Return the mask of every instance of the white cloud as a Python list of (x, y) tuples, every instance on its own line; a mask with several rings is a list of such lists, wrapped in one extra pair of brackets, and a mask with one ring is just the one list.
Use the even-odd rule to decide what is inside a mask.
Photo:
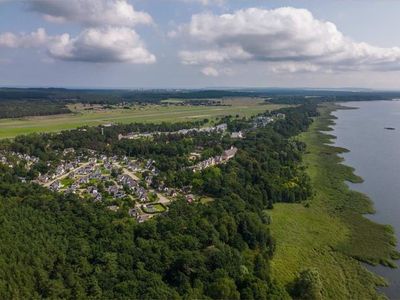
[(16, 34), (10, 32), (0, 33), (0, 47), (15, 48), (27, 48), (38, 47), (43, 45), (47, 43), (48, 38), (46, 33), (43, 28), (39, 28), (37, 31), (27, 34), (26, 33)]
[(355, 42), (341, 33), (333, 23), (316, 19), (308, 10), (285, 7), (272, 10), (253, 8), (237, 11), (231, 14), (216, 15), (211, 13), (203, 13), (192, 16), (190, 23), (180, 27), (172, 36), (182, 36), (191, 40), (196, 50), (185, 50), (180, 52), (181, 61), (185, 64), (197, 65), (242, 63), (254, 61), (263, 63), (274, 72), (286, 72), (330, 70), (358, 70), (362, 69), (375, 70), (400, 70), (400, 48), (396, 47), (390, 48), (375, 47), (366, 43)]
[(246, 60), (251, 58), (250, 54), (245, 52), (241, 47), (234, 46), (230, 47), (228, 46), (221, 49), (214, 49), (216, 50), (211, 49), (207, 50), (191, 51), (180, 51), (179, 55), (183, 63), (189, 65), (201, 64), (216, 63), (222, 63), (227, 61), (231, 61)]
[(206, 6), (213, 5), (217, 5), (219, 6), (225, 3), (225, 0), (180, 0), (187, 3), (197, 3)]
[(145, 12), (136, 11), (132, 5), (125, 0), (30, 0), (30, 8), (34, 11), (41, 13), (47, 21), (56, 22), (76, 22), (90, 27), (95, 26), (111, 25), (116, 26), (134, 26), (138, 24), (150, 24), (153, 22), (151, 16)]
[(219, 71), (212, 67), (206, 67), (201, 70), (201, 71), (203, 75), (208, 76), (215, 77), (219, 76)]
[(0, 47), (15, 48), (34, 48), (41, 47), (45, 48), (51, 57), (56, 59), (68, 61), (78, 61), (102, 63), (120, 62), (148, 64), (156, 62), (155, 56), (148, 51), (138, 35), (133, 29), (122, 27), (108, 27), (106, 28), (91, 28), (83, 30), (77, 37), (71, 37), (66, 33), (61, 35), (49, 36), (43, 28), (39, 29), (35, 32), (28, 34), (20, 34), (6, 33), (0, 34)]
[(0, 47), (17, 48), (34, 48), (41, 47), (45, 49), (51, 58), (68, 61), (79, 61), (101, 63), (121, 62), (150, 64), (156, 61), (155, 56), (147, 50), (143, 41), (133, 28), (136, 24), (150, 24), (154, 21), (148, 13), (136, 11), (126, 0), (28, 0), (31, 10), (41, 13), (48, 22), (72, 22), (83, 25), (84, 29), (76, 37), (72, 37), (67, 33), (50, 37), (43, 28), (31, 33), (0, 33)]
[(118, 28), (110, 27), (105, 29), (91, 28), (85, 30), (76, 37), (72, 38), (67, 34), (62, 35), (57, 41), (52, 43), (49, 48), (49, 52), (52, 57), (63, 60), (70, 61), (101, 62), (117, 62), (140, 63), (147, 64), (156, 62), (155, 56), (148, 51), (139, 37), (134, 30), (124, 27)]

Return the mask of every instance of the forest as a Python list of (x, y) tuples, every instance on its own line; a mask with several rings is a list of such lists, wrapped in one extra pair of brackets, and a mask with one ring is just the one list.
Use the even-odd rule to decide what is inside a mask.
[[(267, 126), (249, 131), (245, 139), (234, 141), (239, 150), (238, 155), (225, 165), (213, 167), (198, 173), (189, 172), (183, 168), (188, 164), (183, 155), (202, 146), (204, 157), (211, 156), (232, 143), (228, 137), (221, 139), (211, 134), (194, 134), (190, 136), (162, 135), (150, 141), (119, 140), (116, 135), (133, 131), (144, 132), (151, 130), (171, 131), (201, 124), (142, 124), (120, 125), (102, 129), (96, 127), (67, 131), (57, 134), (34, 134), (1, 141), (0, 149), (38, 156), (41, 160), (28, 175), (23, 168), (11, 168), (0, 163), (0, 299), (42, 298), (63, 299), (277, 299), (293, 297), (301, 299), (318, 299), (320, 284), (312, 270), (303, 272), (291, 287), (280, 286), (270, 278), (269, 262), (274, 253), (275, 242), (269, 231), (270, 218), (268, 212), (276, 202), (301, 202), (313, 193), (308, 178), (300, 164), (306, 147), (294, 137), (308, 128), (317, 112), (315, 103), (307, 103), (301, 106), (281, 110), (287, 117)], [(101, 204), (85, 201), (72, 194), (67, 195), (54, 192), (33, 183), (21, 183), (21, 176), (34, 177), (36, 172), (44, 172), (59, 160), (59, 151), (73, 146), (77, 151), (95, 150), (103, 153), (154, 158), (160, 171), (160, 178), (175, 186), (192, 185), (196, 191), (215, 199), (207, 204), (190, 204), (183, 200), (175, 201), (163, 215), (141, 224), (128, 217), (126, 211), (114, 212), (106, 210)], [(250, 128), (251, 120), (228, 117), (222, 120), (235, 130)]]
[(70, 113), (72, 112), (66, 107), (65, 103), (60, 102), (56, 101), (47, 101), (40, 100), (36, 101), (20, 100), (15, 100), (13, 101), (0, 101), (0, 119), (5, 118), (18, 118), (28, 116), (37, 116), (52, 115)]
[(0, 88), (0, 118), (17, 118), (27, 116), (37, 116), (69, 113), (68, 104), (80, 103), (101, 104), (118, 104), (122, 103), (149, 104), (159, 104), (168, 99), (172, 99), (183, 101), (192, 105), (207, 105), (211, 102), (220, 99), (234, 97), (252, 97), (264, 99), (269, 103), (284, 104), (301, 104), (312, 101), (316, 102), (357, 101), (388, 100), (400, 97), (398, 92), (377, 91), (369, 90), (352, 91), (348, 90), (340, 91), (336, 90), (300, 89), (247, 89), (225, 90), (219, 89), (181, 90), (166, 90), (162, 89), (144, 90), (115, 90), (75, 89), (51, 88)]

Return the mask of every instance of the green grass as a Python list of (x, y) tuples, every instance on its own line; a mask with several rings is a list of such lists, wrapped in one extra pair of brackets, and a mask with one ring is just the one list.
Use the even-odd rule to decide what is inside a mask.
[(167, 100), (162, 100), (161, 103), (170, 104), (179, 104), (184, 103), (184, 101), (180, 99), (165, 99)]
[(18, 135), (40, 132), (54, 132), (72, 129), (83, 126), (95, 126), (111, 122), (116, 123), (131, 123), (135, 122), (146, 123), (177, 122), (207, 119), (211, 120), (228, 115), (250, 116), (270, 110), (274, 110), (283, 107), (282, 105), (262, 105), (262, 100), (249, 100), (245, 101), (233, 100), (225, 100), (231, 106), (182, 106), (172, 105), (166, 106), (158, 105), (134, 106), (130, 109), (100, 109), (96, 107), (92, 110), (85, 110), (83, 106), (79, 105), (70, 106), (74, 113), (61, 115), (36, 117), (30, 117), (15, 119), (0, 119), (0, 138), (12, 138)]
[(202, 204), (208, 204), (214, 201), (214, 198), (209, 197), (205, 196), (201, 196), (203, 197), (200, 197), (199, 202)]
[(75, 181), (71, 178), (64, 178), (61, 181), (61, 185), (62, 183), (63, 187), (67, 188), (71, 186), (74, 182)]
[(374, 223), (362, 215), (373, 212), (372, 202), (363, 194), (350, 190), (344, 181), (361, 182), (361, 178), (355, 175), (352, 168), (341, 164), (342, 160), (338, 155), (348, 150), (330, 145), (332, 136), (320, 131), (330, 131), (329, 127), (334, 121), (331, 111), (337, 108), (331, 105), (320, 107), (321, 116), (317, 118), (308, 131), (298, 137), (307, 144), (307, 153), (303, 159), (312, 181), (315, 192), (314, 198), (310, 199), (307, 205), (299, 204), (277, 204), (274, 209), (270, 212), (272, 219), (271, 231), (277, 242), (276, 253), (271, 264), (273, 277), (285, 286), (295, 279), (299, 272), (307, 268), (317, 268), (324, 286), (324, 297), (328, 299), (371, 299), (382, 297), (376, 291), (376, 287), (387, 284), (384, 280), (368, 271), (361, 262), (393, 266), (393, 260), (399, 256), (394, 247), (395, 243), (393, 232), (390, 227)]
[(144, 207), (146, 206), (142, 206), (142, 210), (146, 213), (152, 214), (157, 213), (161, 213), (165, 211), (166, 211), (166, 207), (162, 204), (161, 203), (157, 203), (155, 204), (151, 204), (153, 208), (154, 209), (148, 209)]

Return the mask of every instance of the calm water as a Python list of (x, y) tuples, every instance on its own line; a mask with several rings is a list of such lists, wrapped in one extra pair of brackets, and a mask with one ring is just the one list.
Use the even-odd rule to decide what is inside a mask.
[[(350, 184), (351, 188), (367, 194), (373, 200), (377, 213), (368, 217), (376, 222), (393, 225), (398, 241), (400, 241), (400, 101), (374, 101), (372, 102), (349, 102), (344, 106), (359, 107), (355, 110), (340, 110), (333, 113), (338, 119), (332, 133), (337, 137), (336, 145), (347, 148), (351, 151), (343, 155), (346, 164), (355, 168), (357, 174), (364, 178), (365, 182), (361, 184)], [(374, 267), (372, 270), (390, 280), (390, 287), (381, 290), (391, 299), (400, 299), (400, 269), (393, 269), (382, 267)], [(384, 127), (395, 127), (394, 131), (384, 129)]]

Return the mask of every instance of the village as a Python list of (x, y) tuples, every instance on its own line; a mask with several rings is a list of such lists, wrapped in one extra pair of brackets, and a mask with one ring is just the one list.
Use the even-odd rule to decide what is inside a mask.
[[(75, 152), (74, 148), (63, 149), (61, 163), (44, 174), (40, 174), (32, 181), (55, 192), (75, 194), (87, 200), (102, 204), (108, 209), (115, 212), (126, 209), (129, 215), (141, 223), (155, 216), (168, 210), (168, 205), (178, 198), (184, 198), (188, 203), (192, 203), (196, 198), (189, 187), (182, 189), (168, 187), (154, 179), (160, 174), (153, 159), (134, 158), (125, 156), (107, 156), (88, 149), (84, 154)], [(222, 135), (228, 134), (233, 139), (241, 139), (245, 137), (245, 132), (241, 131), (235, 132), (228, 132), (227, 123), (210, 127), (183, 129), (172, 132), (131, 133), (125, 135), (119, 134), (118, 139), (136, 139), (153, 137), (157, 135), (165, 134), (169, 135), (176, 134), (185, 135), (191, 133), (218, 133)], [(202, 155), (198, 152), (189, 153), (189, 161), (193, 161), (193, 165), (186, 168), (194, 172), (200, 172), (207, 168), (224, 164), (236, 156), (238, 149), (232, 146), (218, 155), (201, 160)], [(23, 165), (27, 170), (34, 164), (39, 162), (39, 158), (14, 152), (0, 152), (0, 163), (12, 168), (18, 165)], [(263, 127), (278, 119), (286, 118), (284, 114), (278, 114), (272, 117), (262, 116), (256, 117), (253, 121), (253, 128)], [(27, 179), (20, 177), (24, 183)]]
[(163, 132), (157, 131), (146, 133), (130, 133), (125, 135), (121, 134), (119, 134), (118, 138), (119, 140), (124, 139), (134, 139), (147, 138), (151, 138), (158, 135), (172, 135), (176, 134), (185, 135), (192, 133), (214, 133), (212, 132), (224, 134), (227, 130), (227, 124), (224, 123), (214, 126), (198, 128), (183, 129), (176, 131)]
[[(180, 189), (167, 187), (163, 184), (154, 185), (153, 180), (160, 173), (155, 166), (155, 161), (150, 159), (146, 160), (127, 158), (129, 157), (108, 156), (99, 154), (92, 150), (87, 154), (76, 154), (73, 148), (64, 149), (62, 154), (65, 159), (51, 171), (45, 174), (40, 174), (36, 179), (32, 181), (55, 192), (75, 194), (87, 200), (104, 204), (109, 210), (117, 212), (122, 208), (127, 208), (129, 215), (141, 223), (167, 210), (170, 202), (180, 197), (186, 199), (187, 203), (192, 203), (197, 198), (191, 193), (190, 188)], [(219, 156), (209, 158), (190, 167), (195, 173), (209, 167), (225, 163), (236, 155), (237, 148), (233, 147), (226, 150)], [(34, 163), (39, 162), (38, 158), (16, 153), (2, 153), (0, 155), (0, 162), (12, 167), (22, 162), (27, 169)], [(195, 158), (200, 158), (199, 153)], [(25, 182), (25, 177), (20, 179)]]
[[(137, 219), (138, 222), (142, 222), (150, 218), (156, 214), (161, 213), (167, 210), (167, 206), (178, 194), (174, 190), (159, 186), (157, 190), (152, 187), (153, 183), (153, 178), (158, 175), (158, 171), (154, 165), (154, 161), (150, 159), (146, 160), (136, 160), (126, 157), (120, 157), (114, 156), (110, 157), (92, 152), (88, 155), (81, 155), (77, 156), (72, 160), (66, 161), (57, 166), (54, 172), (41, 175), (35, 180), (35, 182), (56, 192), (71, 193), (76, 194), (86, 199), (105, 204), (108, 209), (117, 212), (120, 208), (127, 207), (129, 211), (129, 215)], [(73, 153), (74, 149), (65, 149), (64, 153), (69, 152), (69, 154)]]

